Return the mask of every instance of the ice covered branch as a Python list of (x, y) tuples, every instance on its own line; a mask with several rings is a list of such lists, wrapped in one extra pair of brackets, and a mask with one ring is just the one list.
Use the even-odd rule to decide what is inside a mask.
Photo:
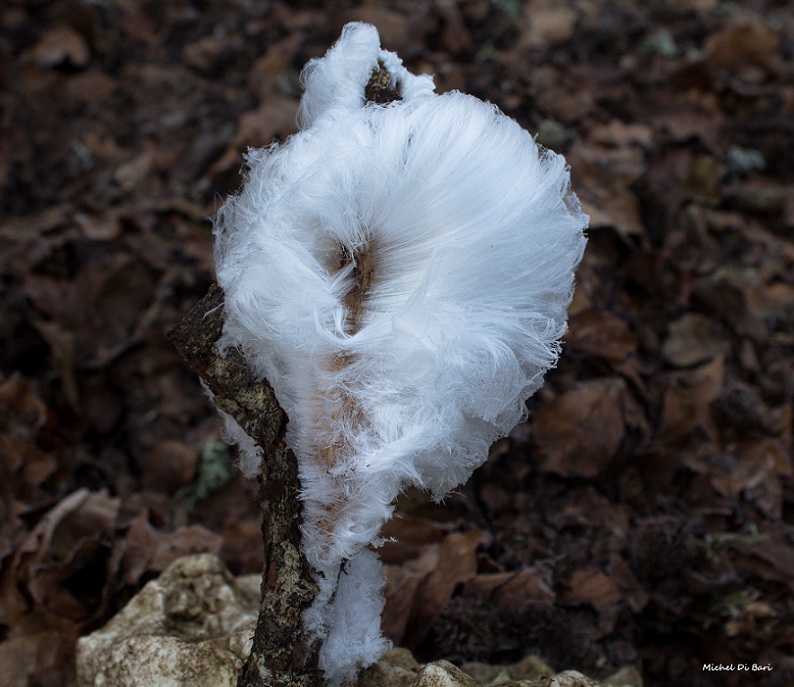
[[(299, 132), (281, 145), (248, 152), (245, 185), (219, 212), (216, 223), (216, 265), (225, 300), (220, 350), (240, 355), (257, 380), (268, 379), (290, 420), (284, 441), (297, 457), (302, 505), (300, 548), (315, 586), (302, 607), (300, 638), (304, 646), (319, 646), (318, 665), (331, 686), (347, 682), (388, 647), (380, 632), (382, 572), (374, 547), (399, 491), (413, 484), (441, 498), (485, 460), (491, 442), (504, 435), (524, 416), (526, 398), (540, 387), (545, 371), (556, 363), (575, 271), (583, 253), (587, 220), (570, 188), (565, 159), (536, 145), (531, 136), (493, 106), (461, 93), (435, 94), (431, 77), (410, 75), (397, 56), (381, 49), (375, 27), (350, 23), (328, 55), (306, 65)], [(258, 470), (260, 453), (247, 436), (230, 423), (244, 447), (243, 469)]]

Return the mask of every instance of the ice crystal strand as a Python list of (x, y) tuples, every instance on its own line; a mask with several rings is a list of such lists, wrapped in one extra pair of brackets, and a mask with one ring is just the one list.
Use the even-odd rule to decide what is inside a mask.
[[(492, 105), (457, 92), (435, 95), (431, 77), (409, 74), (397, 56), (382, 49), (374, 26), (350, 23), (327, 55), (306, 65), (299, 132), (282, 144), (249, 152), (245, 184), (219, 211), (215, 227), (218, 279), (227, 294), (223, 347), (240, 350), (260, 377), (268, 378), (291, 419), (286, 441), (298, 457), (303, 499), (302, 550), (315, 573), (318, 594), (303, 615), (305, 633), (321, 642), (318, 664), (333, 687), (353, 679), (360, 667), (373, 663), (388, 644), (380, 632), (382, 567), (372, 549), (401, 489), (418, 485), (440, 498), (466, 479), (486, 459), (490, 443), (509, 432), (525, 413), (524, 400), (541, 386), (545, 371), (555, 364), (566, 323), (575, 270), (584, 250), (586, 218), (570, 188), (568, 169), (562, 156), (540, 148), (526, 131)], [(394, 84), (402, 98), (380, 107), (365, 102), (364, 93), (380, 95)]]

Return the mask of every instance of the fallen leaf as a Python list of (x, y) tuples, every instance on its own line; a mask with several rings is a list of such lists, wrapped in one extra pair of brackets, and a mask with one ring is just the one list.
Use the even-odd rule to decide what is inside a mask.
[(576, 23), (578, 19), (578, 12), (572, 8), (543, 0), (533, 0), (525, 5), (524, 14), (525, 27), (520, 39), (520, 45), (524, 48), (540, 48), (565, 42), (573, 36)]
[(640, 612), (648, 603), (650, 599), (650, 595), (643, 585), (637, 580), (628, 563), (619, 555), (613, 554), (609, 567), (609, 572), (618, 585), (621, 590), (623, 597), (629, 605), (634, 613)]
[(221, 536), (203, 527), (196, 525), (192, 525), (180, 528), (172, 532), (157, 531), (156, 535), (157, 541), (157, 546), (149, 566), (150, 571), (157, 573), (161, 572), (179, 557), (196, 553), (212, 553), (218, 555), (223, 547), (223, 540)]
[(11, 570), (17, 584), (39, 609), (78, 621), (84, 620), (96, 609), (91, 602), (99, 600), (114, 571), (108, 570), (106, 564), (121, 501), (102, 493), (93, 493), (83, 489), (70, 494), (46, 514), (18, 547), (11, 565)]
[(633, 183), (639, 179), (646, 170), (643, 150), (633, 146), (614, 148), (578, 140), (567, 156), (572, 166), (576, 168), (580, 184), (578, 193), (586, 212), (591, 213), (590, 228), (612, 227), (622, 234), (629, 236), (644, 236), (645, 230), (638, 199), (631, 189)]
[(382, 614), (381, 627), (384, 635), (397, 646), (403, 644), (405, 635), (411, 616), (418, 590), (427, 573), (422, 573), (402, 566), (388, 565), (385, 568), (385, 604)]
[(59, 373), (65, 396), (73, 408), (78, 409), (80, 405), (80, 401), (75, 366), (75, 334), (55, 322), (41, 321), (31, 323), (49, 346), (51, 351), (53, 364)]
[(576, 388), (539, 407), (534, 418), (532, 429), (534, 439), (541, 456), (541, 469), (566, 477), (594, 477), (608, 465), (621, 443), (625, 430), (622, 409), (623, 397), (626, 392), (625, 382), (617, 377), (587, 382)]
[(561, 602), (572, 605), (589, 604), (599, 610), (615, 603), (622, 598), (620, 586), (615, 579), (597, 569), (583, 568), (574, 571), (567, 584), (571, 590), (561, 596)]
[(653, 140), (654, 129), (649, 125), (637, 122), (625, 123), (618, 119), (612, 119), (608, 123), (595, 126), (590, 132), (589, 138), (597, 143), (617, 147), (635, 145), (645, 148), (650, 147)]
[(47, 69), (66, 63), (73, 67), (82, 67), (86, 65), (90, 58), (89, 46), (83, 36), (69, 26), (61, 25), (45, 31), (32, 50), (32, 57), (40, 67)]
[(183, 442), (172, 440), (165, 440), (157, 443), (148, 455), (143, 470), (142, 484), (148, 488), (161, 490), (172, 494), (192, 481), (196, 474), (199, 462), (199, 453), (195, 446), (190, 446)]
[(732, 73), (736, 73), (744, 67), (751, 65), (768, 69), (772, 64), (780, 50), (781, 38), (779, 31), (761, 24), (747, 24), (728, 28), (712, 35), (707, 38), (705, 46), (705, 59), (708, 66), (711, 70), (726, 70)]
[(444, 535), (444, 530), (437, 522), (424, 518), (401, 515), (397, 515), (388, 521), (381, 530), (381, 537), (385, 540), (379, 551), (381, 559), (385, 564), (398, 564), (417, 557), (426, 546), (440, 542)]
[(533, 568), (519, 571), (503, 584), (498, 585), (490, 596), (490, 600), (496, 610), (504, 616), (508, 617), (533, 602), (543, 602), (551, 604), (556, 600), (556, 595), (541, 572)]
[[(18, 373), (15, 373), (5, 379), (0, 378), (0, 407), (5, 411), (0, 417), (0, 421), (4, 421), (3, 428), (7, 431), (11, 430), (14, 435), (29, 438), (46, 423), (48, 412), (46, 404), (41, 400), (33, 383)], [(10, 420), (6, 420), (9, 410), (20, 424), (16, 427), (11, 426)], [(23, 425), (26, 430), (21, 430)]]
[(84, 236), (92, 240), (101, 241), (110, 241), (119, 238), (122, 233), (122, 226), (119, 215), (114, 212), (107, 212), (99, 214), (75, 213), (74, 218), (75, 223), (79, 226)]
[(31, 687), (32, 685), (52, 687), (67, 687), (66, 675), (74, 669), (74, 644), (77, 632), (72, 635), (54, 631), (43, 631), (9, 638), (0, 644), (0, 673), (3, 677), (3, 687)]
[(688, 312), (670, 324), (668, 335), (663, 344), (663, 354), (667, 362), (678, 367), (690, 367), (729, 353), (731, 346), (727, 333), (723, 329), (715, 320), (699, 314)]
[(665, 393), (660, 435), (660, 441), (668, 447), (697, 436), (695, 431), (699, 429), (715, 440), (717, 434), (711, 411), (711, 405), (718, 397), (724, 385), (724, 359), (719, 355), (711, 362), (686, 372), (673, 374), (669, 379), (668, 387)]
[(570, 350), (575, 350), (591, 356), (602, 357), (617, 363), (626, 359), (630, 353), (636, 351), (637, 345), (637, 338), (623, 320), (605, 310), (588, 309), (570, 316), (569, 323), (569, 328), (565, 338), (567, 346)]
[(435, 619), (453, 595), (458, 586), (472, 579), (477, 573), (477, 563), (476, 548), (488, 540), (488, 535), (478, 530), (472, 530), (464, 534), (458, 533), (449, 534), (438, 546), (438, 562), (436, 566), (421, 585), (417, 593), (410, 621), (404, 637), (405, 646), (415, 648), (426, 635)]
[(277, 138), (284, 138), (294, 133), (296, 129), (296, 117), (298, 104), (296, 100), (282, 96), (272, 96), (256, 109), (246, 113), (240, 118), (236, 132), (227, 154), (212, 167), (213, 171), (217, 173), (219, 167), (223, 167), (230, 153), (235, 156), (234, 164), (239, 167), (241, 160), (241, 151), (249, 147), (257, 147), (268, 146)]

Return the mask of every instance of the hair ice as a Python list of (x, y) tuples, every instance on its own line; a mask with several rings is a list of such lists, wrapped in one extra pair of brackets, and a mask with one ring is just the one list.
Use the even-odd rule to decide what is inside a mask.
[[(584, 250), (587, 219), (569, 188), (569, 171), (562, 157), (539, 147), (528, 133), (494, 106), (458, 92), (436, 95), (431, 77), (410, 75), (396, 55), (382, 50), (374, 26), (350, 23), (325, 57), (307, 64), (299, 116), (302, 130), (282, 144), (248, 152), (244, 187), (219, 210), (215, 226), (217, 276), (225, 294), (224, 347), (238, 347), (256, 372), (270, 381), (289, 418), (287, 441), (298, 457), (304, 504), (303, 546), (321, 591), (303, 619), (308, 633), (323, 641), (319, 662), (332, 686), (353, 678), (359, 668), (375, 661), (388, 646), (379, 629), (382, 577), (380, 562), (371, 550), (400, 490), (415, 484), (441, 498), (485, 461), (490, 444), (522, 420), (525, 399), (541, 386), (544, 373), (556, 362), (572, 293), (574, 272)], [(364, 102), (364, 89), (380, 61), (403, 98), (386, 106)]]

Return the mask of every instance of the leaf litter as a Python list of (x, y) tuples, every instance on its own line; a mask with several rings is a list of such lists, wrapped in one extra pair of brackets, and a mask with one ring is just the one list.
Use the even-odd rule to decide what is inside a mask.
[(794, 682), (794, 275), (794, 128), (794, 21), (784, 2), (531, 2), (244, 3), (200, 9), (191, 2), (60, 3), (9, 3), (0, 12), (0, 332), (0, 670), (7, 685), (74, 685), (73, 647), (76, 637), (97, 628), (178, 554), (217, 551), (236, 573), (257, 572), (262, 560), (255, 485), (222, 470), (209, 458), (219, 439), (212, 409), (164, 336), (212, 282), (210, 218), (220, 198), (237, 188), (243, 151), (293, 133), (300, 66), (330, 46), (344, 22), (357, 18), (377, 23), (387, 47), (404, 55), (411, 70), (433, 72), (440, 91), (458, 88), (491, 100), (568, 157), (579, 196), (592, 219), (562, 360), (530, 407), (530, 419), (493, 447), (490, 462), (442, 506), (409, 492), (384, 533), (387, 580), (386, 633), (422, 658), (512, 663), (533, 652), (554, 666), (604, 675), (625, 664), (640, 668), (646, 684), (740, 685), (742, 674), (703, 672), (703, 663), (756, 663), (774, 667), (752, 683), (773, 687)]

